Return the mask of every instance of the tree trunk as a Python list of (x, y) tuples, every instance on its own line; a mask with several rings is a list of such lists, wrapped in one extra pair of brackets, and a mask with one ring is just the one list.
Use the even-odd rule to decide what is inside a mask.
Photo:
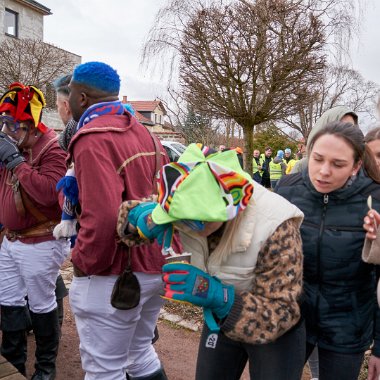
[(250, 125), (248, 126), (242, 126), (244, 138), (245, 146), (245, 168), (244, 168), (251, 176), (252, 174), (253, 168), (252, 170), (253, 149), (253, 134), (254, 126)]

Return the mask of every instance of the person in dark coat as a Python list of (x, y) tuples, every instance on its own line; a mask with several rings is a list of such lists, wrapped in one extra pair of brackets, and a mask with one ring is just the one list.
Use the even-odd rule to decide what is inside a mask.
[(261, 185), (262, 185), (266, 188), (271, 188), (270, 177), (270, 163), (272, 160), (272, 156), (271, 158), (272, 152), (272, 150), (269, 146), (265, 148), (264, 154), (261, 154), (260, 158), (262, 162), (262, 178)]
[(300, 173), (285, 176), (279, 181), (276, 191), (303, 211), (305, 216), (301, 229), (304, 258), (304, 285), (301, 312), (306, 323), (307, 341), (305, 362), (316, 345), (319, 353), (319, 374), (321, 380), (357, 380), (365, 353), (373, 343), (369, 368), (375, 374), (371, 379), (377, 379), (380, 373), (380, 315), (375, 292), (376, 287), (375, 266), (362, 261), (361, 256), (365, 235), (362, 223), (368, 209), (367, 198), (371, 194), (374, 208), (380, 208), (380, 179), (374, 158), (370, 150), (364, 143), (364, 137), (359, 128), (351, 123), (333, 122), (316, 133), (310, 143), (308, 167)]

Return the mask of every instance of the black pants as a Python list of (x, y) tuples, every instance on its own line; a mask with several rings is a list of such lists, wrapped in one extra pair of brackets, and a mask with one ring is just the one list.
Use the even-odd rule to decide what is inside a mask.
[(263, 175), (262, 178), (261, 185), (265, 187), (266, 188), (271, 188), (271, 183), (269, 175), (268, 177)]
[[(364, 356), (364, 352), (358, 353), (340, 353), (334, 352), (318, 347), (317, 346), (318, 351), (319, 367), (319, 380), (357, 380), (359, 375)], [(306, 350), (306, 360), (309, 358), (315, 346), (311, 344), (307, 343)]]
[(257, 172), (253, 174), (253, 180), (260, 184), (262, 183), (262, 178), (259, 172), (257, 170)]
[(206, 325), (204, 326), (200, 342), (196, 371), (196, 380), (239, 380), (247, 362), (249, 362), (249, 366), (250, 378), (256, 380), (297, 380), (301, 379), (304, 365), (306, 339), (304, 322), (300, 322), (299, 324), (272, 343), (256, 345), (242, 343), (232, 340), (221, 333), (218, 334), (217, 341), (215, 347), (206, 347), (206, 343), (210, 333)]

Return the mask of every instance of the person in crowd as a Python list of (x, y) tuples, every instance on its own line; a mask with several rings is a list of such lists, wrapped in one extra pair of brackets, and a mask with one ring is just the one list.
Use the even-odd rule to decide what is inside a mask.
[[(378, 229), (380, 221), (380, 215), (376, 210), (372, 208), (372, 194), (371, 199), (367, 200), (368, 212), (364, 219), (364, 224), (363, 226), (366, 231), (366, 239), (362, 254), (362, 258), (364, 262), (373, 264), (380, 265), (380, 243)], [(366, 144), (372, 152), (375, 158), (378, 168), (380, 168), (380, 128), (378, 127), (369, 131), (366, 135), (364, 140)], [(377, 380), (380, 373), (377, 360), (372, 363), (371, 359), (368, 371), (368, 380)], [(377, 294), (378, 303), (380, 306), (380, 284), (378, 281)], [(380, 277), (378, 273), (377, 278)]]
[(297, 160), (292, 157), (292, 152), (290, 148), (286, 148), (284, 151), (285, 155), (284, 156), (284, 161), (286, 165), (286, 174), (290, 174), (291, 171), (295, 164), (296, 164)]
[(270, 177), (270, 162), (272, 161), (271, 154), (272, 156), (272, 151), (271, 147), (267, 146), (264, 151), (264, 153), (260, 155), (260, 157), (262, 164), (262, 178), (261, 185), (262, 185), (266, 188), (271, 188)]
[(185, 252), (191, 252), (191, 264), (181, 263), (168, 263), (163, 268), (163, 278), (165, 282), (164, 297), (170, 300), (189, 302), (204, 308), (205, 323), (200, 341), (196, 371), (196, 380), (219, 379), (239, 380), (248, 360), (251, 379), (297, 380), (301, 378), (305, 353), (305, 336), (297, 301), (301, 293), (302, 279), (302, 251), (299, 228), (303, 215), (295, 206), (253, 181), (250, 175), (241, 169), (235, 151), (217, 152), (207, 147), (191, 144), (181, 156), (177, 163), (165, 165), (160, 173), (158, 202), (150, 217), (143, 217), (146, 207), (137, 206), (136, 214), (142, 213), (137, 226), (140, 231), (146, 231), (152, 218), (154, 227), (173, 225), (180, 233)]
[[(72, 255), (74, 275), (69, 294), (71, 308), (74, 314), (80, 341), (81, 358), (86, 380), (125, 379), (127, 370), (128, 379), (153, 380), (167, 379), (160, 361), (152, 345), (155, 327), (163, 301), (159, 294), (162, 287), (161, 269), (165, 260), (157, 243), (129, 248), (119, 243), (116, 234), (118, 209), (122, 202), (132, 199), (141, 199), (152, 194), (158, 160), (168, 162), (164, 149), (155, 137), (129, 113), (118, 99), (121, 78), (113, 68), (103, 62), (89, 62), (76, 66), (70, 84), (69, 104), (74, 120), (78, 122), (77, 131), (70, 142), (68, 162), (75, 162), (75, 173), (78, 184), (81, 210), (79, 231)], [(140, 285), (140, 299), (137, 306), (129, 310), (115, 309), (110, 302), (112, 290), (118, 277), (129, 264)]]
[(262, 178), (261, 176), (262, 164), (260, 157), (260, 151), (256, 149), (255, 149), (253, 153), (253, 166), (252, 164), (253, 172), (253, 178), (257, 183), (261, 184)]
[(355, 125), (358, 125), (358, 117), (356, 113), (345, 106), (336, 106), (324, 112), (321, 116), (316, 122), (314, 126), (310, 132), (307, 140), (306, 151), (306, 157), (304, 157), (300, 160), (296, 162), (291, 171), (291, 173), (297, 173), (303, 171), (307, 166), (307, 157), (309, 150), (310, 142), (313, 138), (315, 134), (327, 124), (334, 121), (338, 121), (349, 122)]
[(380, 176), (371, 151), (364, 143), (364, 136), (360, 129), (351, 122), (337, 122), (328, 124), (315, 133), (309, 143), (309, 159), (307, 168), (300, 173), (283, 177), (278, 183), (277, 192), (302, 210), (305, 216), (301, 229), (304, 259), (303, 298), (301, 302), (302, 315), (306, 322), (307, 343), (306, 350), (306, 360), (317, 345), (319, 360), (319, 375), (321, 380), (339, 379), (354, 380), (358, 378), (365, 351), (373, 344), (370, 365), (371, 370), (376, 369), (377, 378), (380, 374), (380, 315), (375, 296), (375, 267), (361, 261), (361, 254), (364, 243), (363, 219), (366, 213), (368, 195), (372, 196), (374, 208), (380, 208)]
[[(65, 127), (58, 137), (58, 143), (63, 150), (67, 151), (68, 146), (71, 139), (76, 130), (77, 123), (72, 119), (72, 115), (68, 103), (69, 85), (71, 78), (71, 73), (63, 76), (52, 82), (56, 92), (56, 104), (58, 113)], [(67, 296), (68, 292), (61, 275), (59, 274), (56, 285), (56, 297), (57, 299), (59, 322), (62, 329), (64, 314), (63, 298)], [(71, 240), (71, 248), (75, 240), (75, 236)]]
[(72, 75), (68, 74), (61, 77), (56, 80), (53, 84), (56, 91), (57, 98), (56, 103), (58, 113), (64, 125), (64, 130), (60, 134), (58, 140), (59, 144), (64, 151), (68, 151), (68, 146), (70, 142), (72, 137), (76, 131), (77, 123), (72, 117), (72, 114), (69, 105), (68, 99), (70, 90), (69, 85)]
[(286, 170), (287, 166), (285, 162), (284, 161), (284, 151), (282, 150), (278, 150), (275, 158), (269, 163), (271, 188), (274, 189), (281, 177), (286, 174)]
[(371, 150), (375, 158), (376, 162), (380, 169), (380, 127), (375, 127), (377, 128), (372, 129), (366, 134), (365, 138), (365, 142), (367, 145)]
[[(71, 140), (76, 131), (78, 123), (72, 118), (72, 114), (69, 106), (68, 99), (70, 90), (69, 86), (72, 76), (70, 73), (59, 78), (52, 83), (56, 91), (56, 104), (58, 113), (64, 125), (64, 130), (58, 135), (58, 142), (61, 148), (66, 152), (68, 151), (68, 147)], [(67, 224), (66, 228), (59, 225), (53, 233), (57, 235), (56, 238), (60, 235), (70, 235), (71, 248), (74, 246), (76, 238), (76, 221), (74, 220), (70, 228)], [(66, 174), (66, 175), (75, 173), (74, 167), (73, 163)]]
[(0, 220), (5, 229), (5, 235), (0, 250), (0, 294), (2, 341), (0, 353), (25, 376), (26, 348), (26, 329), (28, 329), (28, 312), (25, 298), (28, 294), (30, 315), (36, 343), (36, 359), (33, 380), (50, 380), (55, 379), (56, 368), (55, 363), (58, 350), (60, 330), (55, 292), (57, 276), (61, 265), (69, 253), (69, 244), (66, 240), (56, 241), (51, 233), (59, 219), (61, 212), (55, 187), (58, 181), (65, 173), (65, 154), (58, 145), (55, 132), (44, 125), (41, 121), (42, 110), (45, 105), (44, 96), (38, 88), (14, 82), (0, 99), (1, 126), (0, 141)]

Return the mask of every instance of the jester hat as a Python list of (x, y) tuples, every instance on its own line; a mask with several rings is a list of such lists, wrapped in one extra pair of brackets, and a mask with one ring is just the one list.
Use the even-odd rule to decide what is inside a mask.
[(42, 109), (46, 104), (43, 93), (39, 89), (32, 85), (26, 86), (18, 82), (14, 82), (8, 87), (11, 89), (4, 93), (0, 99), (0, 113), (8, 111), (14, 119), (19, 122), (31, 120), (36, 128), (38, 128), (43, 133), (47, 132), (47, 128), (41, 121)]
[(206, 222), (217, 221), (226, 221), (235, 218), (239, 212), (245, 209), (253, 193), (253, 182), (249, 174), (243, 171), (239, 163), (236, 151), (232, 150), (217, 152), (207, 147), (191, 143), (177, 161), (164, 165), (160, 172), (158, 202), (159, 203), (153, 211), (152, 216), (154, 223), (161, 224), (184, 220), (189, 220)]

